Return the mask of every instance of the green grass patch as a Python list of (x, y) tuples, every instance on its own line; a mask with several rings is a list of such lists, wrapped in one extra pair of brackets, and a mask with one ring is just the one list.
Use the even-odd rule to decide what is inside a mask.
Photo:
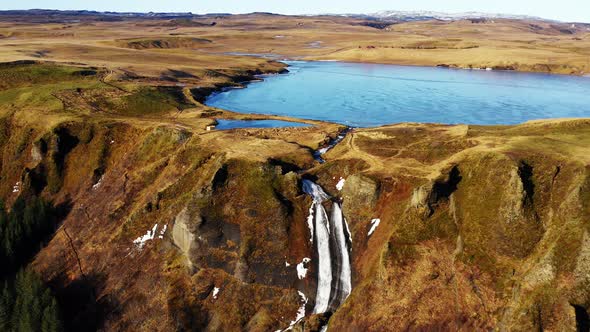
[(171, 87), (141, 87), (133, 93), (124, 97), (119, 101), (119, 105), (114, 105), (117, 113), (130, 116), (149, 115), (181, 110), (195, 106), (185, 99), (181, 88)]
[(0, 91), (0, 105), (7, 106), (11, 106), (20, 109), (35, 107), (41, 107), (45, 110), (50, 111), (63, 109), (62, 101), (54, 95), (57, 91), (80, 88), (87, 89), (104, 87), (104, 84), (98, 81), (87, 80), (79, 81), (72, 81), (49, 84), (40, 84), (29, 87), (23, 87)]
[(147, 39), (136, 39), (122, 40), (124, 46), (135, 49), (157, 49), (180, 48), (186, 48), (197, 47), (203, 44), (207, 44), (213, 42), (208, 39), (189, 37), (167, 37), (169, 38)]
[(44, 84), (93, 78), (98, 73), (96, 69), (74, 67), (40, 63), (28, 62), (17, 62), (15, 63), (6, 63), (0, 64), (0, 90), (4, 90), (41, 84)]

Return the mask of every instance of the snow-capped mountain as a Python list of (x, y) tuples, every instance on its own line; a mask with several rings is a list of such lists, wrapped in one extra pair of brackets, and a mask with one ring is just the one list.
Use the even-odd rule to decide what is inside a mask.
[(404, 11), (387, 10), (369, 14), (356, 14), (344, 15), (350, 17), (369, 18), (381, 20), (402, 21), (415, 21), (432, 19), (445, 20), (445, 21), (467, 19), (526, 19), (543, 20), (542, 18), (524, 15), (502, 14), (494, 13), (472, 12), (450, 13), (430, 11)]

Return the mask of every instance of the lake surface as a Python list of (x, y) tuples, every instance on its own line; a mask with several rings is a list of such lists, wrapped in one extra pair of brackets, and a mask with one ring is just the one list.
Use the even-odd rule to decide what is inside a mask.
[(270, 114), (334, 122), (356, 127), (374, 126), (402, 122), (422, 122), (455, 124), (459, 123), (476, 124), (514, 124), (536, 119), (574, 117), (590, 117), (590, 78), (583, 77), (502, 71), (461, 70), (455, 69), (333, 62), (314, 62), (288, 61), (290, 74), (266, 76), (263, 82), (249, 84), (246, 89), (237, 89), (215, 94), (206, 100), (207, 105), (244, 113)]
[(231, 120), (217, 119), (218, 124), (216, 125), (215, 129), (220, 130), (224, 130), (240, 128), (267, 128), (290, 127), (308, 127), (312, 125), (304, 123), (286, 121), (276, 120)]

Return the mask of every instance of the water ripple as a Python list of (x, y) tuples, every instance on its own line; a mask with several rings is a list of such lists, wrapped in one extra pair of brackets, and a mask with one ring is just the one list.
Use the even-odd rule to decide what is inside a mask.
[(262, 113), (336, 122), (354, 126), (373, 126), (401, 122), (421, 122), (487, 124), (513, 124), (539, 118), (590, 117), (590, 78), (530, 73), (453, 70), (439, 68), (357, 64), (332, 62), (299, 62), (290, 64), (294, 67), (290, 74), (267, 77), (264, 82), (251, 84), (247, 89), (234, 90), (216, 94), (207, 100), (208, 105), (245, 113)]

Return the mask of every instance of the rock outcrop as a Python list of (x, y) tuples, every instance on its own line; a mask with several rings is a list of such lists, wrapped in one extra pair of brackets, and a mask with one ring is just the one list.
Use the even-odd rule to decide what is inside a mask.
[[(109, 121), (101, 124), (71, 121), (44, 128), (34, 127), (14, 117), (3, 120), (1, 195), (9, 205), (19, 195), (41, 195), (68, 209), (63, 224), (74, 241), (70, 242), (59, 230), (33, 261), (33, 266), (53, 288), (61, 301), (78, 301), (65, 317), (76, 323), (91, 315), (104, 330), (273, 330), (291, 327), (295, 330), (317, 331), (327, 324), (329, 330), (388, 331), (410, 329), (474, 330), (485, 329), (512, 330), (571, 330), (588, 322), (589, 292), (589, 251), (587, 224), (590, 192), (588, 149), (577, 142), (589, 140), (590, 123), (583, 120), (543, 122), (503, 128), (421, 125), (402, 125), (352, 131), (336, 148), (324, 155), (325, 164), (314, 164), (311, 149), (254, 131), (231, 133), (217, 132), (201, 135), (193, 129), (149, 123), (140, 126)], [(337, 240), (351, 246), (352, 292), (319, 316), (312, 314), (316, 301), (318, 262), (307, 219), (312, 201), (301, 189), (302, 179), (316, 178), (335, 201), (326, 203), (327, 214), (339, 212), (340, 203), (352, 236)], [(74, 299), (81, 286), (93, 295)], [(426, 153), (433, 141), (442, 148)]]

